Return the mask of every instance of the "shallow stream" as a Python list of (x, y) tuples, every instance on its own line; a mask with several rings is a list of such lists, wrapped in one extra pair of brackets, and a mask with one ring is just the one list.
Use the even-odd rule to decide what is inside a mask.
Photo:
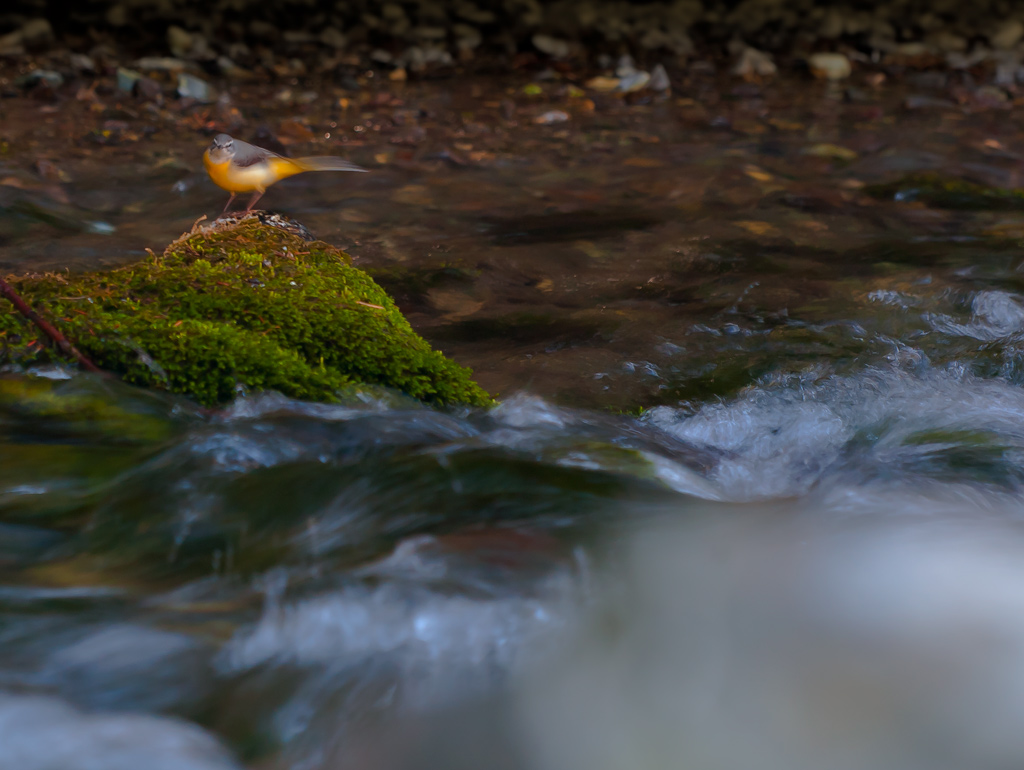
[[(502, 401), (492, 412), (433, 412), (387, 392), (329, 407), (246, 393), (223, 412), (54, 368), (0, 376), (0, 768), (559, 768), (1019, 768), (1024, 750), (1014, 719), (1024, 702), (1024, 530), (1024, 206), (977, 188), (946, 198), (906, 175), (927, 171), (996, 187), (1016, 184), (1024, 148), (1012, 114), (909, 101), (917, 92), (845, 94), (717, 86), (697, 79), (689, 96), (574, 115), (570, 127), (535, 125), (529, 116), (547, 107), (521, 99), (519, 123), (476, 83), (440, 90), (426, 83), (367, 109), (347, 153), (376, 172), (342, 183), (298, 177), (274, 188), (264, 201), (347, 249), (395, 295), (418, 331), (475, 372)], [(95, 149), (63, 158), (65, 204), (26, 184), (2, 188), (3, 270), (80, 269), (128, 261), (168, 241), (223, 201), (194, 164), (201, 137), (170, 128), (99, 173)], [(416, 149), (390, 141), (410, 103), (431, 116)]]

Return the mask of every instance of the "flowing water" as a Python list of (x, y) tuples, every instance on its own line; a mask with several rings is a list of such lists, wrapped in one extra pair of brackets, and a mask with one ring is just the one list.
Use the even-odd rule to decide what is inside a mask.
[[(337, 187), (323, 178), (288, 180), (266, 196), (326, 240), (343, 245), (394, 294), (423, 335), (476, 372), (502, 401), (493, 411), (433, 411), (386, 392), (330, 406), (253, 392), (221, 412), (56, 368), (0, 374), (0, 768), (310, 768), (973, 768), (1019, 768), (1024, 752), (1018, 726), (1024, 695), (1024, 254), (1017, 243), (1024, 221), (1015, 201), (973, 189), (951, 202), (902, 177), (921, 170), (1010, 187), (1024, 149), (1011, 113), (905, 108), (907, 93), (838, 95), (704, 85), (697, 78), (692, 94), (660, 103), (602, 106), (565, 128), (516, 121), (475, 83), (441, 91), (427, 84), (365, 110), (347, 153), (376, 171)], [(176, 167), (167, 157), (190, 157), (196, 137), (166, 128), (153, 149), (130, 149), (101, 176), (94, 153), (66, 158), (68, 204), (45, 203), (44, 192), (9, 185), (1, 207), (4, 270), (83, 268), (128, 261), (174, 237), (221, 200), (190, 161)], [(393, 119), (415, 102), (441, 126), (413, 152), (386, 137), (366, 141), (382, 109)]]

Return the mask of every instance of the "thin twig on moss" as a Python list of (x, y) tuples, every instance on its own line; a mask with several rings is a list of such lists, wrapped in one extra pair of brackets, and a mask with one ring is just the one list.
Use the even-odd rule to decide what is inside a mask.
[(102, 371), (86, 357), (55, 327), (39, 315), (21, 298), (10, 284), (0, 277), (0, 294), (7, 298), (21, 314), (33, 323), (51, 339), (64, 354), (75, 359), (85, 369), (92, 372), (100, 373)]

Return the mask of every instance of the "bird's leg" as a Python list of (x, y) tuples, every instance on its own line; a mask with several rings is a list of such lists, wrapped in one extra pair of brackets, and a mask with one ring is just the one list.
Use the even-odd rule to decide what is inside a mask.
[(234, 200), (236, 196), (236, 193), (232, 192), (220, 216), (223, 217), (228, 210), (231, 204)]
[(247, 209), (246, 207), (245, 213), (250, 212), (261, 197), (262, 197), (263, 193), (262, 191), (255, 191), (253, 196), (249, 203)]

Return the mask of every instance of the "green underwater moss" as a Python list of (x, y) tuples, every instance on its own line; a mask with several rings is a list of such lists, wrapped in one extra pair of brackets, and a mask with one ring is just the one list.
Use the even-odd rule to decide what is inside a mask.
[[(13, 286), (31, 306), (53, 323), (94, 363), (130, 383), (183, 393), (206, 405), (224, 403), (244, 390), (274, 390), (304, 400), (329, 401), (359, 385), (377, 385), (399, 390), (417, 399), (440, 405), (489, 405), (492, 398), (472, 380), (470, 371), (446, 358), (415, 333), (390, 298), (365, 272), (351, 266), (348, 255), (324, 242), (304, 240), (289, 232), (250, 217), (197, 229), (171, 244), (164, 252), (127, 267), (75, 276), (47, 275), (10, 279)], [(0, 364), (32, 365), (60, 359), (35, 327), (10, 306), (0, 306)]]
[(915, 174), (894, 182), (867, 186), (864, 191), (873, 197), (884, 200), (918, 201), (932, 207), (955, 210), (1024, 210), (1024, 190), (988, 187), (962, 179), (945, 177), (935, 174)]

